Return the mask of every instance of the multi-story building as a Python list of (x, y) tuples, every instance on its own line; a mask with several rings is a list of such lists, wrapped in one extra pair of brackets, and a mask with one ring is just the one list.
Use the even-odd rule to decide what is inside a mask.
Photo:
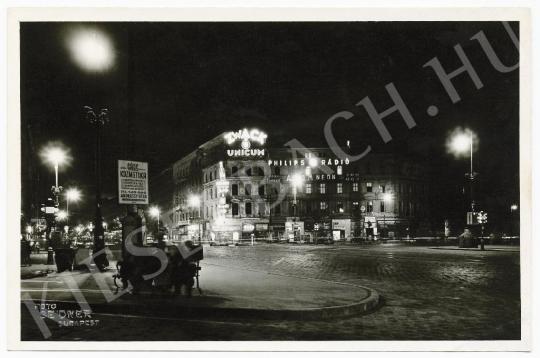
[(225, 133), (202, 145), (173, 165), (175, 188), (173, 203), (175, 209), (173, 238), (200, 237), (204, 240), (238, 239), (269, 237), (291, 238), (306, 236), (330, 236), (337, 240), (347, 240), (354, 237), (407, 236), (409, 228), (426, 215), (429, 189), (425, 171), (420, 163), (396, 154), (370, 154), (358, 161), (352, 161), (348, 156), (338, 157), (330, 148), (265, 148), (267, 135), (261, 131), (244, 129), (237, 132)]

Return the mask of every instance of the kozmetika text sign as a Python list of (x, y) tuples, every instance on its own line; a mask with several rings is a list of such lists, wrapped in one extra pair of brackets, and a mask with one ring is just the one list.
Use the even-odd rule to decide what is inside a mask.
[(148, 204), (148, 163), (142, 162), (123, 160), (118, 160), (118, 186), (119, 204)]

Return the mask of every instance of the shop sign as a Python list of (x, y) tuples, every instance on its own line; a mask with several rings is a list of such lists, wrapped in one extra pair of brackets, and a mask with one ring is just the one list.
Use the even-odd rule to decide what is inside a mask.
[(255, 228), (254, 224), (248, 223), (247, 223), (243, 224), (243, 226), (242, 231), (245, 232), (252, 232), (256, 229)]

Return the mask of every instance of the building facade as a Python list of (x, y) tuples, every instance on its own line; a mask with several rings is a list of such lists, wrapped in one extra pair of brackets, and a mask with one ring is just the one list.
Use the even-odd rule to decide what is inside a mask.
[(351, 240), (355, 238), (405, 237), (429, 211), (429, 189), (426, 171), (420, 162), (408, 159), (398, 154), (370, 154), (354, 162), (347, 156), (338, 157), (330, 148), (266, 148), (266, 133), (256, 130), (243, 130), (225, 133), (202, 145), (173, 165), (175, 188), (173, 196), (174, 218), (173, 239), (192, 238), (208, 241), (230, 241), (269, 238), (285, 240), (310, 240), (316, 237), (328, 237), (334, 240)]

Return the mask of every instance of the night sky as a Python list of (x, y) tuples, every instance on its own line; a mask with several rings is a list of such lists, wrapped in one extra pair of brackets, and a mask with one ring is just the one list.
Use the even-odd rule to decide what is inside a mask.
[[(475, 155), (475, 170), (480, 173), (479, 198), (484, 209), (502, 217), (519, 198), (519, 75), (518, 70), (503, 75), (493, 68), (477, 42), (468, 39), (483, 30), (502, 62), (512, 66), (520, 56), (500, 22), (464, 22), (252, 23), (105, 23), (83, 25), (98, 27), (111, 36), (117, 54), (113, 70), (99, 74), (87, 74), (71, 61), (65, 42), (66, 34), (79, 23), (21, 23), (21, 109), (23, 209), (28, 211), (33, 201), (44, 201), (55, 178), (52, 169), (41, 163), (38, 152), (48, 141), (59, 141), (71, 150), (72, 164), (60, 172), (61, 185), (81, 187), (88, 200), (75, 209), (81, 217), (92, 211), (93, 157), (91, 127), (84, 119), (83, 105), (108, 109), (110, 114), (104, 137), (104, 197), (116, 196), (116, 159), (147, 160), (153, 176), (200, 144), (226, 130), (235, 130), (245, 127), (259, 127), (269, 134), (269, 145), (278, 147), (295, 137), (307, 146), (325, 146), (323, 127), (326, 120), (338, 111), (349, 110), (356, 114), (354, 119), (335, 121), (335, 134), (341, 145), (347, 140), (360, 147), (371, 144), (375, 153), (397, 147), (430, 162), (434, 182), (442, 184), (440, 195), (441, 208), (460, 192), (469, 161), (457, 159), (446, 153), (445, 142), (449, 132), (459, 126), (466, 126), (477, 132), (480, 144)], [(388, 144), (383, 143), (363, 108), (354, 105), (368, 95), (380, 112), (392, 105), (384, 85), (393, 82), (416, 120), (417, 126), (409, 131), (398, 113), (385, 121), (394, 139)], [(463, 100), (453, 105), (432, 69), (422, 66), (436, 56), (449, 73), (461, 65), (453, 48), (459, 42), (485, 85), (478, 91), (466, 74), (453, 81)], [(425, 109), (432, 104), (438, 105), (439, 115), (429, 118)]]

